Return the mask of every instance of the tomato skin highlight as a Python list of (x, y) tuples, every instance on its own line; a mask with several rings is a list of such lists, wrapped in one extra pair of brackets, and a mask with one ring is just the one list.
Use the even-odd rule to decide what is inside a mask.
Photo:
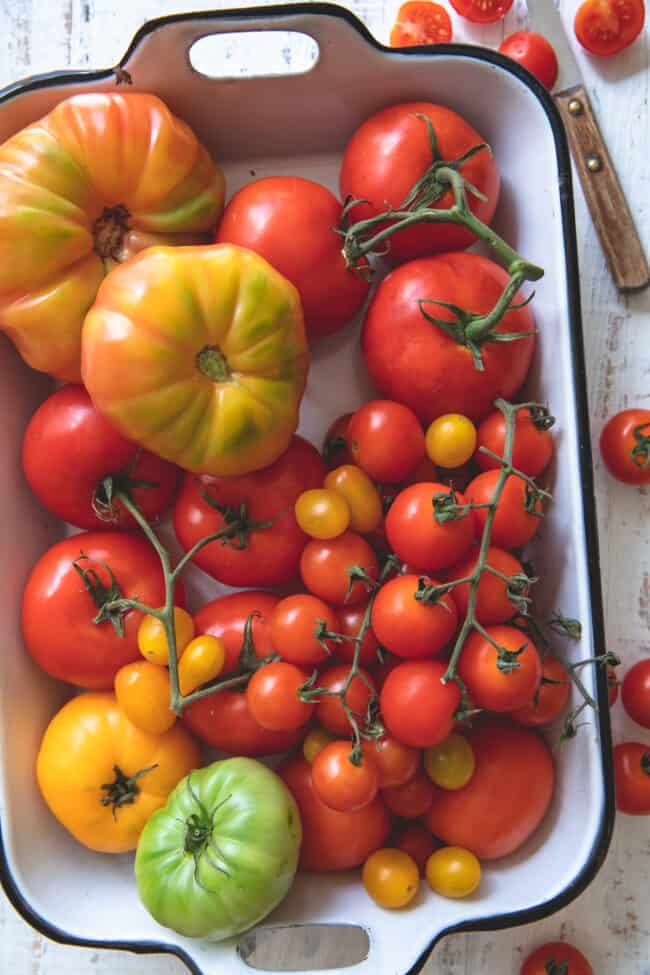
[(448, 13), (442, 5), (431, 0), (409, 0), (399, 8), (396, 20), (391, 30), (390, 37), (390, 47), (413, 46), (440, 43), (449, 43), (452, 38), (452, 24)]
[(415, 599), (421, 580), (427, 585), (437, 585), (436, 580), (426, 577), (409, 574), (399, 576), (385, 583), (375, 597), (371, 618), (372, 626), (379, 643), (395, 655), (408, 659), (432, 657), (440, 653), (455, 634), (458, 624), (458, 616), (455, 604), (447, 593), (433, 606)]
[(456, 12), (466, 19), (473, 23), (486, 24), (494, 23), (502, 19), (511, 7), (513, 0), (450, 0), (452, 6)]
[(563, 942), (555, 942), (543, 945), (534, 951), (526, 960), (521, 969), (520, 975), (548, 975), (549, 966), (554, 965), (556, 972), (563, 962), (568, 964), (568, 975), (594, 975), (592, 967), (582, 953), (573, 946)]
[[(512, 465), (529, 476), (536, 477), (546, 469), (553, 456), (553, 438), (550, 430), (541, 430), (536, 427), (528, 410), (518, 410), (516, 414), (512, 460)], [(500, 469), (501, 465), (494, 459), (479, 448), (485, 447), (500, 457), (504, 456), (506, 425), (505, 417), (500, 410), (495, 410), (483, 419), (478, 428), (477, 448), (475, 459), (482, 470)]]
[(628, 47), (642, 31), (645, 20), (645, 5), (643, 0), (584, 0), (576, 12), (574, 23), (574, 32), (581, 45), (593, 55), (608, 57), (618, 53)]
[[(435, 519), (433, 503), (434, 496), (441, 495), (451, 498), (451, 489), (440, 483), (423, 482), (407, 487), (397, 495), (388, 512), (385, 524), (389, 545), (402, 561), (415, 571), (432, 572), (451, 566), (462, 558), (472, 545), (475, 529), (471, 513), (466, 513), (455, 519), (440, 523)], [(466, 503), (462, 494), (456, 492), (456, 503), (462, 505)]]
[(478, 707), (499, 713), (509, 712), (525, 707), (539, 688), (542, 675), (542, 664), (536, 647), (528, 635), (512, 626), (495, 625), (486, 628), (486, 633), (508, 652), (517, 653), (521, 647), (526, 646), (514, 659), (518, 667), (506, 673), (498, 668), (499, 655), (496, 649), (483, 634), (475, 630), (470, 635), (463, 646), (457, 672), (465, 684), (472, 700)]
[(409, 477), (425, 456), (424, 432), (417, 416), (403, 404), (387, 400), (373, 400), (366, 403), (352, 415), (348, 427), (348, 435), (351, 451), (357, 464), (375, 481), (397, 483)]
[(390, 672), (383, 685), (380, 696), (380, 709), (388, 731), (401, 742), (415, 748), (425, 748), (436, 745), (447, 737), (452, 730), (454, 714), (461, 702), (460, 690), (454, 681), (443, 685), (441, 681), (446, 669), (443, 663), (433, 660), (418, 660), (402, 662)]
[(626, 742), (614, 746), (614, 761), (617, 810), (630, 815), (650, 815), (650, 748), (638, 742)]
[(639, 485), (650, 483), (650, 455), (641, 453), (636, 463), (632, 452), (637, 444), (634, 431), (640, 427), (639, 433), (644, 437), (650, 437), (650, 410), (632, 409), (622, 411), (610, 418), (603, 429), (600, 439), (600, 451), (606, 466), (610, 473), (618, 480), (628, 484)]
[(532, 31), (520, 31), (506, 37), (499, 47), (499, 52), (509, 57), (520, 64), (536, 77), (545, 88), (550, 91), (553, 87), (557, 79), (559, 69), (556, 55), (552, 46), (544, 36)]
[(324, 803), (333, 809), (344, 812), (360, 809), (369, 804), (377, 794), (379, 786), (379, 772), (369, 755), (364, 754), (361, 763), (357, 765), (350, 760), (351, 746), (350, 741), (336, 741), (327, 745), (317, 754), (312, 763), (312, 780), (315, 792)]

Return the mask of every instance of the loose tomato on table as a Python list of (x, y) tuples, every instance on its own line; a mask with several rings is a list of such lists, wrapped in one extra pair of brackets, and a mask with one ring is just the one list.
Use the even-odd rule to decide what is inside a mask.
[(406, 574), (395, 577), (384, 584), (375, 597), (372, 609), (371, 621), (374, 632), (380, 644), (394, 654), (407, 659), (430, 657), (440, 653), (453, 637), (458, 626), (458, 615), (455, 604), (448, 593), (431, 602), (425, 600), (427, 587), (434, 587), (439, 584), (430, 577)]
[(352, 415), (348, 425), (347, 436), (355, 462), (377, 482), (398, 483), (408, 478), (422, 460), (425, 454), (424, 435), (421, 425), (416, 415), (402, 404), (388, 400), (370, 400)]
[(304, 547), (300, 561), (300, 573), (305, 587), (314, 595), (335, 607), (355, 606), (366, 600), (369, 591), (367, 582), (363, 579), (355, 579), (355, 571), (360, 570), (367, 576), (371, 583), (377, 580), (379, 571), (377, 557), (368, 543), (360, 535), (348, 530), (343, 535), (331, 540), (311, 540)]
[(528, 956), (521, 969), (520, 975), (550, 975), (560, 975), (563, 971), (568, 975), (594, 975), (592, 967), (583, 954), (573, 946), (563, 942), (552, 942), (541, 946)]
[(34, 413), (25, 431), (22, 449), (22, 465), (29, 485), (45, 508), (62, 520), (82, 529), (104, 529), (110, 527), (132, 527), (136, 524), (119, 499), (108, 498), (102, 484), (104, 478), (110, 476), (115, 490), (125, 490), (149, 521), (159, 519), (170, 506), (178, 485), (180, 474), (178, 468), (125, 439), (94, 407), (85, 389), (78, 385), (69, 385), (56, 390)]
[(583, 47), (592, 54), (600, 56), (610, 56), (618, 53), (628, 47), (642, 31), (645, 20), (645, 7), (644, 0), (585, 0), (577, 9), (574, 21), (574, 29), (576, 37)]
[(650, 815), (650, 748), (638, 742), (625, 742), (614, 747), (614, 761), (617, 810), (630, 815)]
[(556, 82), (559, 70), (557, 58), (554, 49), (547, 39), (540, 34), (533, 31), (518, 31), (506, 37), (499, 47), (498, 51), (520, 64), (536, 77), (545, 88), (550, 91)]
[(450, 42), (452, 38), (452, 27), (451, 20), (447, 11), (442, 5), (431, 0), (409, 0), (401, 5), (390, 34), (390, 47), (399, 47), (423, 45)]
[(273, 731), (289, 731), (300, 728), (309, 720), (315, 706), (300, 699), (299, 691), (310, 675), (293, 664), (282, 661), (273, 661), (257, 669), (251, 678), (246, 689), (247, 704), (252, 717), (263, 728)]
[[(528, 409), (521, 409), (516, 412), (512, 461), (512, 465), (530, 477), (536, 477), (544, 471), (550, 462), (553, 454), (553, 439), (548, 427), (546, 418), (533, 417)], [(498, 408), (487, 415), (479, 425), (477, 447), (475, 458), (482, 470), (500, 469), (501, 464), (480, 448), (485, 447), (500, 458), (504, 457), (506, 428), (505, 415)]]
[(465, 505), (465, 498), (442, 483), (423, 482), (409, 486), (400, 492), (391, 505), (386, 518), (386, 535), (394, 553), (414, 571), (431, 572), (448, 567), (459, 561), (469, 550), (474, 540), (474, 524), (469, 512), (459, 511), (455, 518), (436, 517), (437, 510), (436, 505)]
[(324, 484), (325, 488), (339, 495), (349, 512), (348, 524), (352, 530), (361, 534), (370, 533), (378, 529), (383, 519), (383, 509), (380, 494), (373, 482), (364, 470), (352, 463), (334, 469), (326, 476)]
[(222, 671), (223, 676), (230, 675), (237, 668), (248, 628), (255, 655), (261, 660), (271, 655), (275, 649), (271, 633), (271, 616), (280, 599), (272, 593), (250, 590), (219, 597), (203, 605), (194, 615), (194, 625), (197, 636), (208, 635), (219, 639), (223, 644), (225, 652), (225, 659)]
[(363, 754), (368, 757), (377, 768), (379, 776), (379, 788), (384, 789), (402, 786), (414, 778), (420, 765), (420, 754), (418, 750), (405, 745), (392, 736), (384, 734), (379, 738), (362, 741)]
[(327, 745), (317, 754), (312, 763), (312, 779), (314, 790), (321, 800), (331, 808), (341, 811), (353, 811), (369, 804), (376, 797), (379, 787), (379, 772), (371, 757), (365, 752), (359, 761), (353, 761), (351, 757), (352, 746), (349, 741), (336, 741)]
[(381, 794), (386, 806), (396, 815), (405, 819), (415, 819), (423, 815), (428, 811), (432, 804), (435, 792), (435, 788), (426, 774), (422, 769), (418, 769), (413, 777), (401, 785), (383, 788)]
[[(322, 672), (317, 678), (315, 686), (329, 692), (317, 698), (316, 717), (323, 727), (334, 734), (349, 737), (352, 731), (349, 719), (343, 708), (340, 696), (336, 696), (343, 688), (349, 676), (351, 668), (346, 664), (335, 664)], [(346, 694), (346, 704), (359, 724), (363, 726), (369, 706), (375, 692), (375, 686), (371, 676), (360, 668), (360, 675), (356, 675), (352, 680)]]
[(384, 848), (374, 852), (365, 862), (362, 873), (362, 882), (368, 894), (381, 908), (392, 909), (403, 908), (411, 902), (418, 892), (420, 880), (418, 865), (412, 857), (402, 849)]
[(262, 470), (238, 477), (216, 478), (187, 474), (174, 509), (174, 529), (181, 545), (186, 552), (197, 542), (208, 535), (223, 531), (225, 537), (207, 545), (192, 559), (201, 569), (221, 582), (233, 586), (268, 586), (285, 584), (297, 576), (300, 559), (307, 537), (297, 523), (293, 508), (302, 491), (321, 485), (326, 470), (316, 449), (301, 437), (294, 436), (288, 448), (274, 463)]
[(183, 710), (183, 724), (204, 743), (229, 755), (253, 757), (267, 756), (285, 752), (299, 744), (306, 735), (306, 729), (302, 727), (286, 731), (274, 731), (263, 728), (254, 718), (249, 708), (245, 691), (225, 689), (192, 702)]
[(600, 439), (600, 448), (602, 457), (609, 471), (616, 479), (628, 484), (641, 485), (650, 483), (650, 410), (642, 409), (631, 409), (619, 412), (609, 420), (603, 429)]
[(543, 726), (557, 719), (565, 709), (571, 689), (571, 683), (569, 675), (565, 666), (556, 656), (549, 654), (542, 661), (542, 677), (541, 682), (530, 703), (519, 709), (512, 712), (512, 718), (519, 723), (531, 727)]
[[(539, 529), (542, 519), (542, 505), (539, 498), (529, 498), (527, 483), (516, 475), (508, 475), (500, 497), (492, 524), (491, 542), (498, 547), (506, 549), (518, 549), (527, 544)], [(497, 469), (480, 473), (468, 486), (465, 493), (465, 498), (468, 504), (485, 505), (492, 503), (500, 473)], [(487, 517), (487, 507), (476, 507), (472, 512), (477, 538), (481, 537)]]
[(539, 688), (542, 676), (542, 663), (536, 647), (528, 635), (515, 627), (502, 625), (495, 625), (485, 628), (485, 634), (474, 629), (463, 646), (458, 666), (458, 673), (477, 707), (499, 713), (515, 711), (528, 705)]
[(486, 24), (495, 23), (503, 18), (512, 5), (513, 0), (450, 0), (452, 6), (458, 14), (473, 23)]
[[(357, 644), (354, 638), (358, 636), (365, 617), (366, 609), (365, 605), (348, 608), (340, 608), (337, 613), (339, 627), (337, 632), (349, 638), (333, 643), (333, 652), (338, 659), (348, 663), (352, 663)], [(373, 667), (379, 664), (379, 644), (376, 636), (371, 626), (367, 626), (359, 651), (358, 662), (364, 668)]]
[(216, 242), (239, 245), (259, 254), (296, 287), (301, 299), (308, 335), (315, 337), (331, 334), (341, 329), (359, 310), (368, 292), (369, 284), (362, 276), (347, 268), (341, 250), (340, 238), (336, 231), (342, 221), (342, 205), (327, 188), (311, 180), (293, 176), (274, 176), (252, 181), (237, 192), (227, 205), (215, 236)]
[[(485, 569), (481, 574), (476, 590), (474, 613), (476, 620), (483, 625), (504, 623), (513, 618), (517, 611), (516, 604), (508, 597), (508, 585), (505, 580)], [(510, 578), (524, 575), (524, 570), (521, 562), (513, 554), (495, 546), (489, 546), (486, 557), (486, 565)], [(446, 581), (460, 580), (471, 576), (475, 570), (478, 560), (478, 549), (474, 546), (465, 558), (445, 571), (444, 576)], [(470, 582), (465, 582), (455, 585), (450, 594), (456, 605), (460, 617), (464, 618), (467, 614), (470, 592)], [(528, 591), (525, 587), (523, 595)], [(516, 592), (521, 588), (517, 585)]]
[(442, 683), (446, 665), (438, 661), (418, 660), (402, 662), (390, 672), (383, 685), (380, 696), (380, 709), (388, 731), (401, 742), (415, 748), (425, 748), (436, 745), (449, 735), (453, 727), (454, 715), (461, 702), (460, 690), (455, 682)]
[(80, 381), (80, 346), (83, 321), (105, 276), (115, 264), (156, 243), (185, 244), (203, 241), (222, 211), (224, 196), (224, 178), (192, 131), (154, 95), (142, 93), (81, 93), (59, 103), (48, 115), (17, 133), (0, 147), (0, 194), (4, 202), (0, 224), (0, 328), (6, 332), (29, 365), (65, 381)]
[(339, 616), (325, 602), (309, 594), (298, 593), (287, 597), (279, 601), (272, 611), (270, 619), (270, 638), (273, 648), (283, 659), (299, 666), (312, 668), (325, 663), (338, 648), (339, 644), (330, 639), (320, 639), (318, 635), (321, 630), (331, 633), (338, 633), (340, 624)]
[(467, 463), (473, 455), (476, 446), (477, 436), (476, 428), (470, 419), (458, 413), (449, 413), (441, 415), (431, 423), (427, 429), (425, 437), (426, 452), (432, 463), (446, 469), (458, 468)]

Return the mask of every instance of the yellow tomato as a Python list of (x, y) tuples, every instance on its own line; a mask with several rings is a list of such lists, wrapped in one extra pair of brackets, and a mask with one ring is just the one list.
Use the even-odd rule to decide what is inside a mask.
[(336, 491), (345, 498), (350, 512), (349, 526), (352, 530), (362, 534), (374, 531), (381, 523), (383, 516), (383, 511), (380, 495), (370, 477), (359, 467), (350, 464), (340, 466), (328, 474), (324, 483), (325, 488)]
[[(163, 624), (157, 617), (148, 614), (144, 616), (140, 624), (137, 635), (138, 647), (143, 657), (152, 663), (167, 667), (169, 660), (169, 646)], [(179, 660), (185, 648), (194, 636), (194, 621), (188, 612), (179, 607), (174, 607), (174, 621), (177, 655)]]
[(310, 731), (304, 739), (302, 748), (305, 759), (311, 764), (319, 753), (329, 744), (335, 740), (335, 737), (322, 728), (315, 728)]
[(439, 417), (431, 423), (426, 432), (425, 443), (427, 453), (431, 461), (435, 464), (445, 468), (453, 468), (458, 467), (467, 462), (472, 456), (476, 448), (477, 440), (477, 432), (476, 428), (470, 419), (462, 414), (450, 413)]
[(166, 803), (168, 795), (181, 779), (200, 764), (200, 751), (196, 742), (180, 723), (161, 735), (154, 735), (138, 729), (128, 718), (113, 694), (105, 692), (87, 692), (71, 699), (54, 717), (46, 730), (37, 758), (37, 778), (43, 797), (53, 814), (78, 841), (94, 851), (109, 853), (122, 853), (135, 849), (142, 829), (153, 813)]
[(78, 94), (61, 102), (47, 116), (17, 133), (0, 147), (0, 328), (8, 334), (25, 360), (32, 366), (65, 381), (80, 381), (81, 326), (101, 283), (112, 266), (154, 243), (183, 244), (203, 242), (223, 210), (225, 179), (190, 128), (153, 95), (141, 93), (96, 93)]
[(446, 790), (455, 790), (463, 788), (472, 778), (475, 768), (475, 756), (471, 745), (465, 737), (456, 733), (452, 733), (442, 742), (438, 745), (428, 749), (424, 753), (424, 764), (426, 770), (433, 783)]
[(304, 491), (298, 498), (295, 504), (295, 516), (299, 526), (305, 533), (314, 538), (321, 539), (331, 539), (337, 537), (346, 531), (350, 522), (350, 513), (346, 500), (340, 494), (335, 491), (324, 488)]
[(363, 884), (368, 894), (382, 907), (392, 909), (401, 908), (407, 905), (417, 894), (420, 878), (418, 866), (410, 855), (399, 849), (384, 848), (374, 852), (365, 862), (362, 874)]
[(432, 854), (427, 861), (425, 870), (426, 878), (433, 891), (447, 898), (462, 898), (468, 896), (476, 890), (481, 880), (481, 864), (474, 854), (467, 850), (459, 847), (443, 847)]
[(170, 678), (166, 668), (147, 661), (139, 661), (123, 666), (116, 675), (114, 687), (117, 700), (130, 721), (137, 727), (152, 734), (161, 734), (171, 728), (177, 717), (170, 708)]
[(188, 695), (202, 685), (218, 677), (224, 666), (226, 654), (225, 645), (221, 639), (205, 634), (197, 637), (190, 641), (185, 648), (179, 663), (178, 672), (181, 695)]

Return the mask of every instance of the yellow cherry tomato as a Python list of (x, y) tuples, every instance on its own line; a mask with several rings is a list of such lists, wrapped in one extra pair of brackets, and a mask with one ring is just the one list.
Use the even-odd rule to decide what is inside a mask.
[(468, 896), (476, 890), (481, 880), (481, 869), (480, 862), (473, 853), (468, 850), (458, 847), (443, 847), (432, 854), (427, 861), (425, 869), (426, 878), (432, 890), (445, 897), (452, 898), (462, 898)]
[(442, 742), (438, 745), (427, 749), (424, 753), (424, 764), (426, 770), (433, 783), (446, 790), (455, 790), (463, 788), (472, 778), (475, 768), (475, 758), (473, 750), (468, 740), (460, 734), (452, 733)]
[[(169, 662), (168, 656), (169, 646), (162, 622), (157, 618), (151, 615), (146, 615), (142, 620), (139, 627), (137, 636), (138, 646), (141, 653), (149, 662), (163, 666), (167, 666)], [(194, 622), (189, 613), (182, 608), (174, 607), (174, 624), (175, 628), (177, 656), (180, 658), (185, 648), (194, 636)]]
[(179, 686), (182, 695), (187, 695), (191, 693), (203, 684), (215, 679), (223, 670), (226, 652), (224, 644), (221, 639), (205, 634), (195, 638), (188, 643), (184, 650), (178, 666)]
[(177, 716), (170, 709), (170, 680), (167, 668), (142, 660), (124, 666), (116, 673), (114, 685), (116, 698), (129, 720), (138, 728), (151, 734), (159, 735), (171, 728), (175, 722)]
[(339, 467), (329, 473), (324, 482), (325, 488), (336, 491), (345, 498), (350, 512), (350, 518), (349, 525), (352, 530), (362, 534), (373, 531), (380, 525), (383, 515), (381, 499), (378, 491), (370, 477), (360, 468), (354, 465), (347, 464)]
[(302, 748), (305, 759), (311, 764), (319, 753), (329, 744), (335, 740), (334, 736), (322, 728), (315, 728), (310, 731), (304, 739)]
[(350, 524), (350, 512), (345, 498), (336, 491), (324, 488), (307, 490), (300, 495), (295, 504), (295, 515), (299, 526), (308, 535), (314, 538), (326, 540), (334, 538), (344, 533)]
[(440, 416), (431, 423), (426, 432), (425, 443), (427, 453), (431, 461), (435, 464), (445, 468), (455, 468), (467, 462), (472, 456), (476, 448), (477, 440), (477, 432), (476, 428), (470, 419), (462, 414), (451, 413)]
[(367, 893), (382, 907), (392, 909), (404, 907), (414, 898), (418, 890), (420, 878), (418, 866), (413, 858), (402, 850), (391, 848), (383, 848), (370, 855), (364, 864), (362, 878)]

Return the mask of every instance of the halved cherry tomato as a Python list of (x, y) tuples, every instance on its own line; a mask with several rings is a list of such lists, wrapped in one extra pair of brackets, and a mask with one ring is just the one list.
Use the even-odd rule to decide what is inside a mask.
[(592, 967), (583, 954), (573, 946), (563, 942), (556, 942), (542, 945), (527, 958), (521, 969), (520, 975), (547, 975), (551, 972), (557, 975), (563, 971), (568, 975), (594, 975)]
[(368, 589), (364, 581), (358, 580), (353, 582), (351, 573), (356, 569), (360, 569), (374, 582), (377, 578), (379, 569), (376, 556), (367, 542), (359, 535), (350, 530), (334, 540), (310, 540), (304, 548), (300, 563), (301, 576), (305, 587), (313, 594), (336, 607), (357, 605), (367, 599)]
[[(541, 429), (534, 421), (529, 411), (521, 409), (516, 413), (512, 462), (513, 466), (531, 477), (536, 477), (548, 466), (553, 454), (553, 439), (549, 430)], [(482, 470), (500, 469), (501, 464), (479, 448), (484, 447), (503, 458), (505, 446), (506, 420), (500, 410), (493, 410), (480, 424), (478, 430), (478, 447), (475, 458)]]
[(379, 785), (381, 789), (403, 786), (416, 775), (420, 762), (420, 754), (418, 750), (405, 745), (392, 736), (384, 735), (380, 739), (364, 740), (362, 744), (363, 753), (369, 757), (377, 767), (379, 775)]
[(414, 819), (425, 814), (432, 805), (434, 795), (436, 791), (429, 778), (423, 770), (419, 769), (414, 776), (402, 785), (382, 789), (382, 796), (387, 806), (394, 814), (406, 819)]
[[(509, 475), (506, 480), (492, 525), (492, 543), (506, 549), (519, 548), (526, 544), (535, 534), (540, 527), (542, 506), (539, 498), (534, 501), (534, 509), (539, 514), (534, 514), (526, 508), (527, 502), (527, 484), (520, 478), (514, 475)], [(465, 495), (468, 504), (487, 504), (492, 502), (500, 471), (491, 469), (479, 475), (468, 485)], [(487, 508), (475, 508), (472, 512), (477, 534), (480, 538), (487, 516)]]
[(324, 462), (328, 469), (333, 469), (345, 464), (354, 464), (354, 458), (351, 452), (347, 434), (351, 413), (346, 413), (335, 419), (326, 432), (323, 442), (322, 454)]
[(447, 469), (459, 467), (466, 463), (472, 456), (476, 447), (477, 437), (476, 427), (468, 417), (457, 413), (447, 413), (437, 418), (430, 424), (426, 432), (425, 442), (427, 454), (434, 464)]
[(628, 670), (622, 682), (621, 695), (623, 706), (628, 715), (638, 724), (645, 728), (650, 728), (650, 658), (639, 661)]
[(273, 611), (279, 601), (278, 597), (270, 593), (251, 590), (234, 593), (216, 598), (200, 608), (195, 615), (194, 620), (197, 635), (206, 634), (220, 639), (224, 644), (226, 656), (222, 672), (224, 676), (233, 672), (237, 667), (242, 649), (248, 622), (253, 646), (257, 657), (263, 659), (273, 653), (275, 648), (272, 640), (270, 622)]
[(542, 680), (530, 703), (512, 713), (512, 718), (520, 724), (532, 727), (542, 726), (556, 720), (563, 711), (568, 700), (571, 684), (569, 676), (565, 667), (557, 657), (549, 654), (542, 660)]
[[(351, 733), (350, 722), (342, 706), (340, 697), (332, 695), (322, 695), (316, 705), (316, 718), (326, 729), (334, 734), (349, 737)], [(362, 676), (355, 676), (351, 682), (346, 695), (346, 704), (357, 720), (362, 724), (367, 713), (368, 707), (374, 692), (374, 681), (365, 671), (361, 671)], [(332, 692), (341, 691), (350, 673), (350, 667), (344, 664), (331, 666), (317, 678), (317, 686)]]
[[(138, 629), (137, 636), (138, 648), (143, 657), (148, 661), (161, 666), (167, 666), (169, 662), (169, 645), (162, 620), (148, 613), (142, 619)], [(185, 609), (175, 606), (173, 611), (177, 658), (181, 657), (184, 650), (194, 636), (194, 622), (192, 617)]]
[(641, 32), (645, 21), (645, 5), (643, 0), (585, 0), (578, 9), (574, 21), (574, 29), (577, 39), (590, 53), (601, 56), (611, 56), (627, 48)]
[[(462, 514), (457, 518), (440, 522), (435, 518), (434, 499), (453, 501), (452, 490), (444, 484), (427, 482), (411, 485), (400, 492), (393, 502), (386, 517), (386, 532), (389, 543), (394, 552), (415, 571), (431, 572), (452, 565), (464, 556), (474, 540), (474, 523), (469, 513)], [(466, 504), (462, 494), (455, 494), (455, 502), (459, 505)]]
[(191, 640), (184, 649), (178, 665), (179, 688), (182, 695), (188, 695), (204, 684), (216, 679), (221, 673), (225, 665), (226, 651), (223, 641), (206, 633)]
[(610, 473), (617, 479), (625, 483), (640, 485), (650, 483), (650, 409), (630, 409), (619, 412), (608, 421), (601, 433), (600, 448), (603, 459)]
[(424, 435), (420, 422), (412, 410), (400, 403), (389, 400), (373, 400), (366, 403), (352, 415), (348, 428), (348, 437), (355, 462), (375, 480), (380, 482), (395, 483), (405, 480), (421, 461), (425, 454)]
[[(478, 623), (485, 625), (507, 622), (514, 616), (517, 610), (515, 605), (507, 595), (507, 582), (485, 569), (481, 575), (476, 592), (474, 612)], [(487, 565), (506, 576), (511, 577), (522, 574), (524, 570), (520, 561), (512, 554), (495, 546), (490, 546), (487, 553)], [(465, 559), (448, 569), (443, 575), (447, 581), (466, 578), (473, 574), (478, 558), (478, 550), (474, 547)], [(470, 582), (456, 585), (451, 591), (451, 595), (457, 607), (460, 617), (464, 618), (467, 613), (470, 591)]]
[[(339, 632), (349, 637), (357, 637), (364, 619), (366, 611), (366, 606), (362, 605), (349, 608), (338, 609), (337, 615), (339, 623)], [(366, 629), (360, 649), (358, 660), (363, 667), (371, 667), (379, 663), (379, 657), (378, 653), (379, 645), (378, 641), (371, 626)], [(356, 642), (352, 639), (347, 639), (333, 644), (333, 651), (337, 658), (345, 662), (351, 663), (356, 649)]]
[(338, 652), (339, 644), (332, 640), (319, 641), (317, 634), (323, 624), (326, 630), (333, 633), (339, 633), (339, 619), (336, 613), (323, 601), (312, 595), (299, 593), (287, 597), (277, 603), (270, 617), (270, 636), (274, 650), (285, 660), (303, 667), (315, 667), (325, 662), (333, 652)]
[(445, 739), (452, 730), (454, 715), (461, 702), (460, 690), (455, 682), (441, 683), (446, 669), (443, 663), (433, 660), (403, 661), (393, 669), (384, 682), (380, 697), (380, 708), (387, 730), (401, 742), (416, 748), (425, 748), (433, 746)]
[(302, 748), (305, 759), (312, 764), (319, 752), (327, 745), (336, 740), (332, 734), (322, 728), (315, 728), (308, 732), (303, 742)]
[(452, 23), (448, 13), (443, 6), (431, 0), (409, 0), (399, 8), (396, 20), (391, 30), (390, 37), (390, 47), (397, 47), (414, 46), (450, 42), (452, 38)]
[(480, 23), (484, 24), (497, 22), (503, 18), (512, 5), (513, 0), (450, 0), (453, 8), (463, 17), (473, 23)]
[(475, 759), (472, 747), (467, 738), (457, 733), (452, 733), (442, 742), (432, 748), (427, 749), (424, 754), (424, 766), (427, 773), (433, 783), (441, 788), (449, 790), (456, 790), (462, 788), (470, 781), (475, 769)]
[(326, 488), (312, 488), (300, 494), (295, 503), (294, 509), (295, 517), (299, 527), (308, 536), (318, 539), (329, 539), (338, 537), (346, 531), (351, 521), (351, 511), (343, 494), (326, 485)]
[(630, 815), (650, 815), (650, 748), (638, 742), (625, 742), (614, 747), (614, 762), (616, 785), (616, 801), (617, 807), (620, 811)]
[(418, 822), (405, 822), (395, 835), (395, 846), (410, 855), (418, 866), (420, 873), (424, 873), (426, 864), (430, 856), (440, 845), (439, 843), (427, 829)]
[(427, 880), (432, 890), (445, 897), (452, 898), (462, 898), (468, 896), (476, 890), (480, 883), (481, 877), (481, 868), (479, 860), (471, 851), (458, 847), (448, 846), (435, 851), (427, 861), (425, 872)]
[[(501, 625), (486, 627), (486, 637), (479, 631), (472, 632), (464, 644), (457, 670), (476, 706), (496, 712), (509, 712), (526, 707), (539, 687), (542, 675), (542, 667), (539, 654), (533, 642), (526, 634), (514, 627)], [(502, 647), (504, 654), (500, 653), (490, 640)]]
[(410, 903), (417, 894), (420, 880), (418, 866), (414, 859), (402, 849), (385, 848), (376, 851), (367, 859), (363, 867), (362, 880), (366, 891), (379, 906), (386, 909), (400, 909)]
[(168, 671), (159, 665), (143, 660), (126, 665), (120, 669), (116, 675), (114, 688), (117, 701), (129, 720), (138, 728), (151, 734), (160, 735), (173, 726), (176, 720), (176, 715), (170, 708), (170, 680)]
[(427, 593), (425, 587), (437, 585), (436, 581), (428, 577), (406, 574), (394, 578), (385, 583), (375, 597), (371, 617), (373, 629), (380, 644), (396, 655), (408, 659), (431, 657), (439, 653), (454, 636), (458, 623), (458, 615), (455, 604), (450, 595), (446, 594), (431, 604), (416, 598)]
[(259, 668), (250, 679), (246, 692), (248, 707), (253, 718), (261, 727), (271, 731), (291, 731), (301, 727), (310, 719), (315, 706), (300, 699), (299, 690), (308, 678), (308, 674), (293, 664), (282, 661), (274, 661)]
[(545, 37), (533, 31), (518, 31), (508, 36), (501, 44), (498, 51), (520, 64), (536, 77), (547, 90), (551, 90), (556, 82), (559, 68), (557, 58), (553, 47)]
[(365, 471), (355, 465), (351, 464), (338, 467), (329, 473), (325, 479), (324, 487), (339, 494), (345, 501), (349, 510), (349, 524), (351, 529), (361, 534), (372, 532), (378, 528), (383, 518), (382, 500), (377, 489)]
[(366, 753), (358, 764), (351, 760), (351, 745), (349, 741), (334, 741), (323, 748), (316, 756), (312, 764), (312, 779), (314, 790), (321, 800), (332, 809), (343, 811), (354, 811), (367, 805), (376, 797), (379, 786), (379, 775), (377, 767)]

